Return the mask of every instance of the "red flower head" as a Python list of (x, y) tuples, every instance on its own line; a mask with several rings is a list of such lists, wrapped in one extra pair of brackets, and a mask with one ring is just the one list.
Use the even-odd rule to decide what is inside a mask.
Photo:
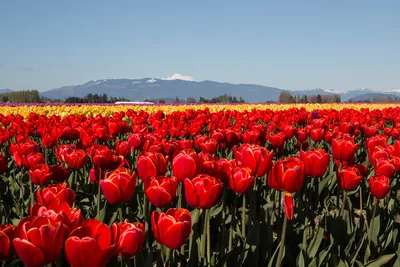
[(107, 146), (99, 146), (95, 148), (94, 148), (91, 154), (92, 161), (95, 166), (100, 169), (102, 169), (102, 171), (113, 170), (119, 167), (123, 161), (123, 157), (119, 157), (115, 155), (114, 151), (109, 149)]
[(57, 198), (68, 203), (68, 205), (72, 206), (74, 202), (75, 198), (75, 194), (73, 190), (69, 187), (67, 183), (59, 183), (61, 184), (50, 185), (42, 190), (41, 188), (36, 191), (36, 199), (38, 204), (44, 205), (52, 199)]
[(111, 204), (116, 204), (124, 202), (128, 202), (132, 197), (134, 193), (136, 185), (136, 173), (130, 174), (129, 170), (124, 168), (120, 168), (106, 174), (104, 179), (100, 181), (100, 185), (103, 193), (107, 201)]
[(172, 169), (174, 176), (178, 178), (179, 181), (183, 183), (184, 179), (186, 178), (191, 179), (193, 178), (200, 172), (201, 168), (201, 161), (199, 157), (194, 150), (188, 149), (179, 152), (174, 158), (172, 162)]
[(115, 150), (118, 155), (125, 157), (129, 155), (131, 148), (131, 147), (128, 142), (129, 141), (123, 141), (117, 140), (115, 146)]
[(30, 216), (20, 221), (16, 229), (15, 236), (13, 243), (16, 252), (24, 264), (30, 267), (38, 267), (54, 262), (59, 256), (62, 248), (64, 235), (61, 221), (57, 223), (46, 217), (40, 217)]
[(53, 174), (50, 170), (49, 166), (45, 164), (39, 164), (36, 169), (32, 170), (29, 170), (29, 175), (33, 184), (38, 185), (45, 185), (49, 183), (51, 181)]
[(268, 184), (270, 187), (280, 191), (284, 191), (290, 193), (294, 193), (300, 191), (303, 185), (305, 172), (304, 169), (304, 163), (300, 159), (296, 158), (289, 158), (285, 159), (279, 160), (273, 164), (272, 168), (268, 176)]
[(44, 205), (36, 203), (30, 207), (30, 214), (33, 216), (43, 217), (47, 217), (52, 220), (53, 223), (61, 222), (63, 225), (64, 230), (63, 230), (65, 238), (63, 240), (67, 238), (68, 234), (80, 224), (83, 218), (82, 217), (81, 211), (79, 208), (71, 209), (67, 202), (61, 200), (57, 198), (53, 198)]
[(390, 179), (386, 176), (382, 175), (378, 175), (376, 176), (370, 177), (369, 182), (371, 195), (372, 195), (379, 199), (382, 199), (386, 197), (390, 190)]
[(76, 148), (72, 145), (67, 144), (63, 144), (55, 148), (55, 152), (57, 160), (62, 163), (66, 162), (65, 157), (67, 155), (71, 154), (75, 149)]
[(229, 165), (225, 163), (223, 167), (226, 171), (231, 171), (231, 173), (226, 172), (228, 180), (227, 178), (227, 180), (229, 188), (234, 192), (239, 194), (243, 194), (247, 192), (248, 190), (254, 186), (254, 176), (251, 176), (250, 169), (246, 168), (237, 167), (233, 167), (231, 163)]
[(120, 252), (121, 250), (120, 255), (125, 258), (131, 258), (139, 252), (143, 245), (146, 233), (145, 228), (143, 224), (138, 222), (133, 223), (129, 223), (126, 219), (124, 222), (114, 223), (112, 224), (111, 229), (113, 244), (118, 244)]
[(157, 242), (171, 249), (176, 249), (180, 248), (185, 241), (189, 238), (191, 231), (191, 216), (189, 211), (185, 209), (181, 209), (171, 208), (165, 213), (160, 213), (156, 210), (152, 212), (151, 219), (151, 224), (153, 233), (155, 238)]
[(289, 220), (293, 219), (294, 213), (294, 208), (293, 199), (290, 193), (294, 193), (300, 191), (304, 183), (304, 163), (297, 158), (289, 158), (285, 159), (279, 160), (273, 164), (272, 168), (268, 176), (267, 182), (270, 187), (280, 191), (285, 191), (284, 207), (286, 216)]
[(347, 167), (345, 168), (337, 171), (337, 180), (339, 185), (341, 189), (347, 191), (351, 191), (356, 189), (360, 183), (362, 179), (362, 176), (357, 167)]
[(32, 169), (36, 169), (39, 164), (43, 164), (44, 162), (44, 158), (42, 154), (38, 152), (34, 152), (36, 153), (32, 153), (27, 156), (26, 159), (28, 163), (28, 168), (32, 170)]
[(75, 149), (75, 150), (68, 154), (66, 154), (64, 155), (65, 161), (71, 169), (78, 169), (83, 168), (87, 161), (88, 157), (88, 156), (84, 150), (79, 149)]
[(378, 161), (377, 161), (375, 165), (374, 166), (375, 171), (375, 175), (383, 175), (389, 177), (387, 178), (392, 178), (395, 173), (396, 173), (396, 169), (395, 165), (390, 162), (389, 160), (382, 159)]
[(13, 255), (14, 253), (13, 242), (15, 230), (15, 227), (11, 225), (7, 224), (0, 224), (0, 261), (6, 260), (10, 259)]
[(65, 243), (65, 254), (67, 261), (71, 266), (78, 267), (94, 266), (99, 267), (105, 267), (113, 256), (118, 254), (121, 250), (118, 244), (112, 244), (112, 236), (110, 228), (105, 224), (95, 219), (90, 219), (82, 222), (78, 228), (71, 232), (69, 237)]
[(322, 149), (314, 149), (306, 152), (302, 151), (300, 151), (300, 159), (303, 161), (304, 165), (304, 171), (306, 176), (311, 176), (317, 178), (322, 177), (325, 173), (329, 163), (330, 159), (330, 155), (327, 153)]
[(52, 179), (54, 180), (52, 181), (63, 182), (69, 178), (70, 173), (67, 168), (61, 165), (52, 165), (48, 167), (50, 168), (50, 170), (53, 174)]
[(355, 154), (359, 146), (358, 144), (354, 144), (354, 137), (350, 139), (350, 136), (346, 135), (344, 135), (343, 139), (333, 139), (332, 142), (332, 154), (336, 164), (338, 166), (342, 165), (342, 167), (351, 166), (354, 164), (355, 160)]
[(315, 128), (317, 129), (314, 129), (310, 131), (310, 135), (311, 139), (315, 142), (318, 142), (324, 139), (324, 130), (320, 128)]
[(252, 176), (256, 176), (260, 177), (265, 175), (270, 169), (272, 165), (272, 161), (274, 153), (273, 151), (269, 151), (263, 147), (258, 146), (256, 145), (252, 145), (244, 144), (237, 149), (234, 147), (235, 160), (242, 162), (242, 165), (249, 168)]
[(267, 138), (270, 143), (271, 143), (272, 147), (276, 148), (279, 151), (281, 151), (284, 147), (287, 137), (287, 135), (283, 132), (277, 132), (279, 133), (268, 135)]
[(130, 146), (134, 149), (141, 149), (143, 145), (144, 141), (144, 140), (141, 134), (136, 133), (132, 133), (128, 138), (128, 142)]
[(147, 181), (144, 186), (145, 193), (148, 200), (155, 206), (160, 208), (165, 206), (171, 203), (175, 197), (178, 185), (178, 181), (176, 177), (171, 177), (171, 178), (163, 176), (157, 176), (159, 177), (154, 177)]
[(144, 152), (138, 157), (137, 164), (137, 171), (139, 178), (145, 182), (152, 177), (162, 176), (166, 173), (168, 164), (168, 162), (165, 158), (161, 153)]
[(215, 178), (205, 174), (200, 174), (191, 180), (187, 178), (184, 181), (185, 197), (187, 202), (191, 207), (195, 208), (208, 209), (217, 204), (221, 197), (223, 187), (222, 183)]

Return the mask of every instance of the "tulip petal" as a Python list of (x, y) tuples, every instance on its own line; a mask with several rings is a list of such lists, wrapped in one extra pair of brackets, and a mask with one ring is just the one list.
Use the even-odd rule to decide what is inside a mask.
[(182, 245), (189, 237), (191, 231), (191, 227), (190, 223), (186, 222), (179, 222), (177, 223), (176, 223), (167, 230), (161, 238), (161, 242), (160, 243), (171, 249), (177, 249), (182, 246)]
[(101, 180), (100, 183), (101, 188), (104, 195), (106, 199), (109, 203), (113, 205), (119, 203), (121, 199), (121, 196), (119, 187), (112, 182), (108, 180)]
[(170, 195), (164, 188), (158, 187), (149, 187), (147, 191), (145, 192), (148, 199), (154, 206), (159, 207), (163, 207), (168, 204), (171, 203), (172, 200)]
[(21, 259), (23, 263), (30, 267), (38, 267), (44, 265), (44, 255), (42, 251), (36, 246), (27, 240), (17, 238), (13, 240), (14, 247), (18, 255)]

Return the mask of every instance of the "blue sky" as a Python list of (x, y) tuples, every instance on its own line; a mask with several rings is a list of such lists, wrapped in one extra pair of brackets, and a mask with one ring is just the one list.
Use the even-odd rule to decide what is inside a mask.
[(0, 1), (0, 88), (48, 90), (66, 85), (80, 84), (96, 79), (119, 78), (168, 77), (175, 73), (192, 76), (196, 81), (207, 80), (236, 83), (252, 83), (292, 90), (297, 89), (328, 88), (337, 90), (367, 88), (378, 90), (400, 89), (400, 1), (353, 0), (321, 1), (221, 1), (77, 1), (21, 1)]

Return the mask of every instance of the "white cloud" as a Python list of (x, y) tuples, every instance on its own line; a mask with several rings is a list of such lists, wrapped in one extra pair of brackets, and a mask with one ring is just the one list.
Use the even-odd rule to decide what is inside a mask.
[(164, 78), (161, 79), (166, 80), (179, 80), (190, 81), (194, 81), (194, 79), (192, 77), (188, 76), (184, 76), (180, 74), (175, 74), (170, 77)]

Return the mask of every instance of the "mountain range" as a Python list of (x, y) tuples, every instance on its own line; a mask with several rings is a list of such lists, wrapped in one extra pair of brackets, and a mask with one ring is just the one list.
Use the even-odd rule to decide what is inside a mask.
[[(83, 97), (90, 93), (105, 94), (109, 96), (126, 98), (132, 101), (140, 101), (165, 98), (174, 99), (177, 97), (182, 100), (186, 100), (189, 96), (198, 99), (201, 97), (210, 99), (211, 98), (226, 94), (237, 97), (241, 97), (247, 102), (255, 102), (278, 101), (280, 94), (284, 89), (253, 84), (238, 84), (210, 81), (196, 81), (189, 76), (183, 76), (175, 73), (172, 77), (164, 78), (120, 79), (109, 79), (90, 81), (84, 84), (78, 85), (65, 86), (39, 93), (46, 98), (63, 100), (69, 97)], [(400, 97), (400, 90), (395, 90), (388, 92), (380, 92), (367, 89), (361, 89), (338, 92), (334, 90), (322, 89), (313, 89), (309, 90), (294, 90), (289, 92), (293, 95), (323, 95), (340, 94), (342, 102), (352, 99), (362, 100), (370, 97), (383, 96), (389, 96)], [(11, 91), (10, 89), (1, 89), (0, 94)]]

